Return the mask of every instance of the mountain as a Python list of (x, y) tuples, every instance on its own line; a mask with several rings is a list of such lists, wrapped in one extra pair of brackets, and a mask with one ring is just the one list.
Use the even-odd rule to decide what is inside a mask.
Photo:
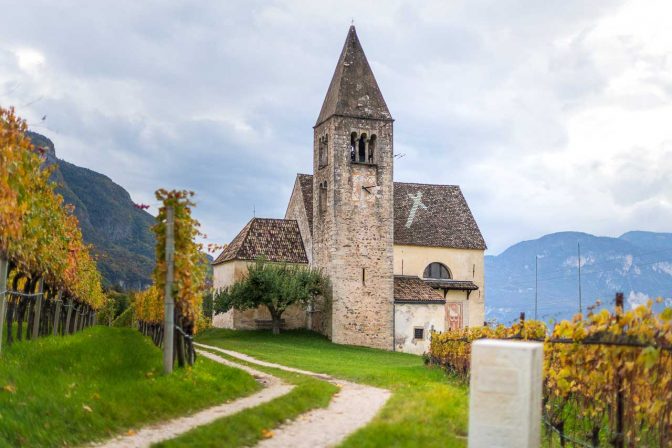
[(30, 131), (28, 136), (36, 147), (45, 151), (46, 165), (55, 165), (52, 180), (58, 184), (57, 191), (63, 196), (64, 202), (75, 206), (75, 214), (79, 220), (85, 242), (94, 246), (94, 251), (98, 257), (98, 266), (107, 284), (127, 289), (139, 289), (149, 284), (155, 256), (154, 252), (155, 242), (153, 234), (150, 229), (156, 219), (145, 211), (137, 208), (126, 190), (107, 177), (94, 171), (57, 159), (53, 142), (46, 137)]
[(667, 306), (672, 306), (672, 233), (663, 233), (631, 231), (617, 238), (596, 236), (577, 232), (563, 232), (546, 235), (538, 239), (515, 244), (497, 256), (488, 255), (485, 259), (486, 283), (486, 318), (507, 324), (517, 318), (522, 310), (528, 318), (534, 317), (535, 286), (535, 257), (538, 256), (538, 276), (537, 289), (538, 317), (544, 320), (569, 318), (579, 310), (579, 299), (578, 244), (581, 251), (581, 297), (584, 311), (599, 299), (604, 306), (612, 307), (615, 292), (623, 292), (630, 307), (646, 302), (648, 298), (665, 298)]

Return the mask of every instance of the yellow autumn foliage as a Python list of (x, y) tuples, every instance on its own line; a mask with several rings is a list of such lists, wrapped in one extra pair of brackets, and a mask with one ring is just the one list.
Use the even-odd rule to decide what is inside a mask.
[(626, 311), (618, 305), (613, 312), (605, 309), (585, 316), (578, 314), (570, 321), (561, 321), (549, 332), (543, 322), (529, 321), (509, 327), (478, 327), (433, 334), (430, 346), (430, 360), (464, 377), (468, 376), (472, 340), (484, 338), (507, 339), (511, 338), (530, 339), (544, 341), (544, 415), (550, 425), (594, 445), (620, 437), (626, 446), (672, 446), (672, 308), (665, 308), (659, 315), (653, 312), (653, 301), (645, 305)]
[(199, 235), (199, 223), (191, 215), (193, 193), (186, 191), (174, 191), (158, 190), (155, 197), (162, 202), (157, 218), (157, 222), (153, 229), (156, 235), (156, 265), (153, 275), (153, 285), (147, 290), (135, 296), (135, 303), (138, 320), (151, 324), (161, 324), (164, 318), (164, 303), (166, 275), (166, 207), (170, 205), (174, 211), (174, 270), (173, 293), (177, 315), (176, 323), (189, 333), (197, 331), (205, 287), (206, 261), (201, 251), (202, 247), (196, 240)]
[(97, 269), (96, 263), (90, 254), (90, 247), (84, 244), (78, 222), (72, 208), (63, 204), (63, 198), (54, 191), (55, 184), (49, 180), (51, 170), (42, 166), (42, 158), (25, 134), (28, 129), (25, 121), (17, 117), (13, 109), (0, 109), (0, 256), (7, 258), (14, 272), (21, 272), (32, 277), (42, 277), (51, 288), (62, 290), (71, 297), (96, 309), (103, 305), (105, 300), (101, 285), (101, 276)]

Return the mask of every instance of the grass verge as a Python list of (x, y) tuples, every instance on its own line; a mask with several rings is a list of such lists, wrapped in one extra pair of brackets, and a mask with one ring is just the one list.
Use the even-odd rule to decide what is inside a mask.
[(151, 423), (187, 414), (259, 390), (260, 386), (248, 373), (199, 358), (193, 368), (177, 369), (171, 376), (162, 376), (162, 354), (150, 341), (135, 330), (111, 328), (99, 326), (67, 337), (50, 337), (4, 346), (0, 362), (0, 446), (37, 446), (42, 447), (75, 445), (107, 438), (119, 433)]
[(459, 447), (466, 446), (468, 399), (467, 387), (458, 380), (447, 376), (441, 369), (426, 367), (420, 357), (411, 355), (366, 348), (333, 344), (322, 336), (306, 331), (288, 331), (276, 336), (264, 331), (237, 331), (217, 329), (209, 329), (197, 336), (199, 342), (239, 351), (264, 360), (321, 373), (325, 373), (344, 379), (389, 389), (394, 393), (377, 417), (367, 426), (352, 435), (341, 445), (347, 447)]
[[(235, 362), (249, 365), (257, 369), (281, 378), (288, 383), (294, 384), (295, 388), (290, 392), (269, 402), (224, 418), (220, 419), (213, 423), (196, 428), (174, 439), (154, 445), (154, 447), (169, 448), (200, 447), (230, 447), (251, 446), (264, 437), (271, 436), (269, 432), (276, 428), (285, 421), (293, 419), (304, 413), (313, 409), (327, 407), (333, 395), (339, 389), (330, 383), (310, 377), (280, 370), (246, 363), (240, 360), (230, 358)], [(229, 358), (220, 352), (213, 352), (219, 356)]]

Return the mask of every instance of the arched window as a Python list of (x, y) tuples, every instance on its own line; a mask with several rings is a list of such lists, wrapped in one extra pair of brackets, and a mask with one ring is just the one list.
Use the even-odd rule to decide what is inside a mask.
[(356, 154), (357, 140), (357, 136), (356, 132), (352, 132), (351, 134), (350, 147), (350, 151), (351, 161), (354, 162), (356, 161)]
[(377, 139), (375, 134), (371, 136), (369, 140), (369, 145), (368, 163), (369, 163), (373, 164), (375, 160), (374, 156), (375, 154), (376, 145), (376, 141)]
[(327, 165), (328, 155), (328, 135), (325, 135), (319, 139), (318, 144), (318, 167), (321, 168)]
[(448, 268), (444, 264), (437, 262), (433, 262), (428, 265), (424, 270), (423, 277), (429, 279), (451, 279), (452, 277), (450, 272)]
[(366, 141), (367, 137), (366, 134), (362, 134), (360, 137), (358, 144), (358, 162), (362, 163), (366, 163)]

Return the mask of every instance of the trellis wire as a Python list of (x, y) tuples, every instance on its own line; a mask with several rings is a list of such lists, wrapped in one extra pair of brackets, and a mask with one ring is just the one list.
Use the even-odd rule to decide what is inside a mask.
[(577, 440), (554, 427), (542, 414), (542, 420), (545, 426), (549, 427), (553, 432), (557, 433), (561, 440), (565, 440), (584, 448), (594, 448), (594, 446), (583, 441)]
[[(27, 326), (32, 319), (37, 319), (32, 321), (37, 329), (37, 337), (52, 334), (57, 334), (57, 329), (60, 328), (62, 334), (70, 334), (81, 330), (94, 324), (93, 317), (95, 314), (91, 308), (87, 305), (69, 300), (65, 301), (56, 296), (49, 299), (45, 303), (64, 304), (64, 308), (71, 310), (66, 312), (53, 310), (53, 319), (42, 313), (41, 310), (29, 312), (26, 316), (24, 310), (19, 316), (18, 309), (13, 309), (5, 308), (4, 313), (8, 315), (1, 317), (13, 316), (12, 323), (25, 323)], [(27, 300), (34, 304), (34, 300), (41, 297), (46, 299), (46, 294), (44, 291), (33, 293), (28, 293), (10, 289), (6, 289), (0, 292), (0, 296), (8, 297), (15, 297), (20, 300), (16, 302), (19, 307), (22, 299)], [(20, 341), (24, 340), (22, 334), (16, 333), (16, 340), (9, 335), (13, 332), (10, 326), (6, 330), (8, 334), (7, 343), (11, 344), (16, 341)], [(68, 323), (72, 322), (68, 316), (71, 311), (81, 320), (73, 327)], [(34, 334), (32, 338), (28, 332), (25, 336), (27, 340), (31, 339), (36, 336)], [(0, 328), (0, 336), (5, 330), (4, 328)], [(27, 331), (30, 332), (30, 328), (26, 327)], [(0, 322), (4, 322), (7, 319), (3, 319)]]
[(0, 292), (0, 295), (5, 294), (14, 296), (18, 296), (28, 298), (42, 296), (44, 295), (44, 292), (36, 293), (24, 293), (19, 291), (9, 290), (5, 290), (4, 292)]

